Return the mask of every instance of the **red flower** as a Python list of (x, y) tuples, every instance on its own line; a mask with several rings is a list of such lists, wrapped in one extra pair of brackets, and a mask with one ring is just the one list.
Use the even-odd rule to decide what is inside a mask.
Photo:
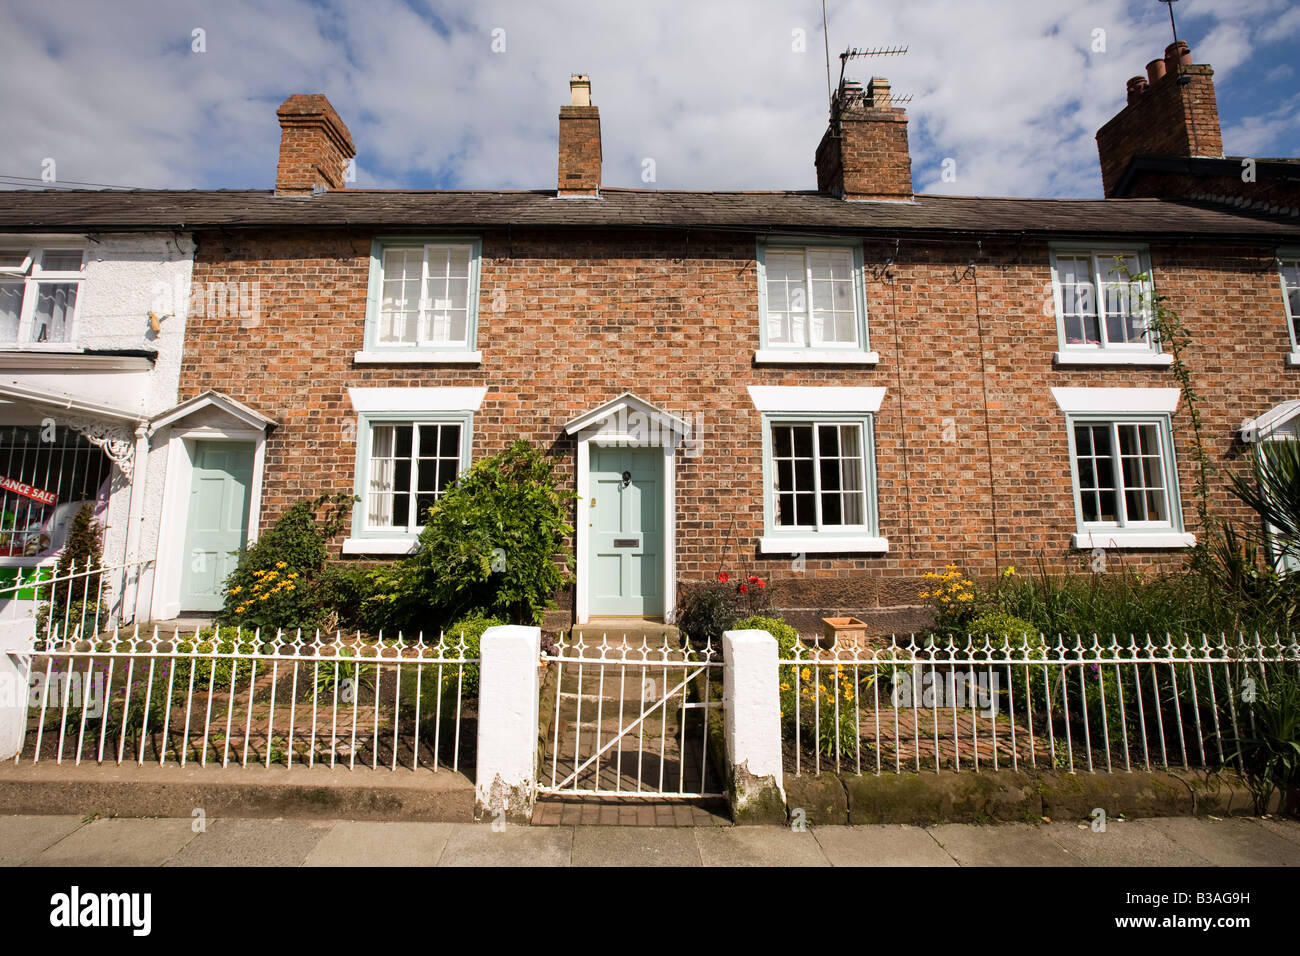
[(755, 583), (759, 580), (757, 576), (750, 575), (747, 579), (749, 583)]
[(719, 582), (723, 583), (727, 583), (729, 579), (728, 573), (724, 571), (718, 573), (717, 578)]
[(755, 579), (756, 586), (760, 588), (765, 588), (765, 582), (760, 579)]
[(744, 594), (748, 593), (748, 586), (742, 583), (738, 586), (738, 590), (740, 594)]

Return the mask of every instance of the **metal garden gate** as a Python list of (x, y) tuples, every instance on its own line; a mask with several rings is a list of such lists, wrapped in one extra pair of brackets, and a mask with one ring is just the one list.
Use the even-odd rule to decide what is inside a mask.
[(710, 644), (701, 650), (676, 646), (667, 635), (652, 648), (649, 638), (603, 638), (589, 645), (581, 634), (560, 639), (555, 649), (541, 658), (554, 670), (555, 699), (550, 713), (542, 716), (551, 720), (545, 759), (537, 790), (541, 794), (641, 798), (715, 798), (724, 796), (709, 754), (709, 714), (723, 705), (719, 697), (722, 662)]

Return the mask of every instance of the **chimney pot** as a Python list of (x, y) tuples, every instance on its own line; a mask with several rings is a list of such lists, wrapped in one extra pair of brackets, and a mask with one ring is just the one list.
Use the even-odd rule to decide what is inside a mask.
[(1148, 85), (1148, 81), (1145, 77), (1139, 76), (1131, 77), (1127, 82), (1127, 102), (1131, 104), (1137, 101), (1147, 89)]
[(1156, 59), (1149, 62), (1146, 66), (1147, 76), (1149, 83), (1154, 83), (1166, 75), (1166, 62), (1162, 59)]
[(891, 86), (888, 80), (882, 77), (873, 77), (868, 84), (866, 95), (869, 104), (877, 109), (886, 109), (891, 108)]
[(571, 97), (571, 105), (586, 107), (591, 105), (591, 87), (589, 75), (585, 74), (573, 74), (570, 79)]
[(1188, 66), (1192, 65), (1190, 50), (1186, 42), (1180, 40), (1170, 44), (1166, 47), (1164, 59), (1169, 69), (1176, 72), (1180, 66)]

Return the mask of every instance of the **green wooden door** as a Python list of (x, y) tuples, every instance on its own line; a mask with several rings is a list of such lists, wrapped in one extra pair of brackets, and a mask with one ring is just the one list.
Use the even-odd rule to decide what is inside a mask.
[(660, 617), (663, 613), (663, 451), (659, 448), (629, 448), (605, 447), (590, 445), (588, 582), (590, 615)]
[(235, 565), (247, 539), (249, 503), (253, 466), (253, 444), (244, 442), (200, 441), (194, 444), (191, 490), (186, 529), (181, 589), (181, 608), (186, 611), (217, 611), (223, 604), (223, 584)]

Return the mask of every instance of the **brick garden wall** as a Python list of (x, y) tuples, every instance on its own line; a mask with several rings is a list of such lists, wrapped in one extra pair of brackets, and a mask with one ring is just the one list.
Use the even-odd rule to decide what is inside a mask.
[[(977, 575), (1042, 559), (1054, 570), (1081, 558), (1069, 545), (1075, 526), (1066, 430), (1051, 386), (1174, 387), (1167, 368), (1054, 369), (1051, 355), (1058, 349), (1047, 245), (1039, 241), (983, 242), (866, 240), (870, 346), (881, 354), (876, 368), (754, 368), (752, 358), (759, 341), (755, 238), (744, 234), (544, 233), (516, 230), (484, 232), (479, 317), (480, 367), (354, 366), (351, 356), (362, 348), (371, 236), (355, 232), (283, 235), (227, 233), (200, 237), (194, 273), (196, 282), (259, 282), (263, 315), (259, 324), (243, 328), (238, 317), (189, 318), (180, 398), (216, 388), (278, 420), (268, 443), (263, 508), (264, 527), (297, 498), (353, 487), (355, 419), (347, 387), (486, 385), (489, 390), (474, 425), (474, 457), (493, 454), (521, 436), (558, 455), (572, 476), (574, 447), (563, 431), (564, 422), (628, 390), (669, 411), (701, 415), (702, 453), (678, 462), (678, 573), (683, 581), (751, 568), (771, 581), (782, 606), (867, 608), (914, 602), (918, 575), (953, 560)], [(787, 556), (761, 557), (762, 501), (759, 419), (744, 387), (751, 385), (882, 385), (888, 390), (875, 427), (881, 534), (890, 540), (890, 553), (873, 556), (811, 556), (798, 574)], [(1187, 356), (1202, 398), (1205, 433), (1216, 465), (1215, 498), (1227, 506), (1226, 470), (1237, 465), (1239, 423), (1295, 395), (1300, 371), (1284, 366), (1290, 343), (1271, 249), (1155, 243), (1149, 247), (1157, 284), (1195, 336)], [(1193, 460), (1185, 405), (1173, 422), (1184, 515), (1193, 531)], [(1177, 552), (1125, 552), (1127, 566), (1170, 567), (1183, 560)], [(896, 259), (887, 279), (879, 270), (887, 255)]]

